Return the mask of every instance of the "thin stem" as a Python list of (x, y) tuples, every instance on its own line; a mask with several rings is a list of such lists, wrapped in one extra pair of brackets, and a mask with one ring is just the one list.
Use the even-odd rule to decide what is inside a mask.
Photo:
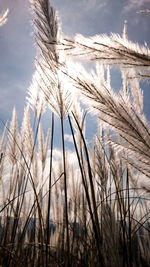
[(47, 221), (46, 226), (47, 224), (46, 231), (47, 234), (46, 239), (46, 267), (48, 266), (48, 245), (50, 237), (50, 217), (51, 201), (51, 186), (52, 174), (52, 170), (53, 154), (53, 147), (54, 131), (54, 113), (52, 113), (52, 117), (51, 132), (51, 140), (50, 161), (50, 166), (49, 181), (48, 202), (47, 219)]
[(66, 232), (67, 236), (66, 237), (67, 245), (68, 261), (66, 265), (67, 266), (69, 267), (70, 259), (69, 260), (70, 256), (69, 258), (70, 251), (69, 232), (69, 228), (68, 211), (68, 204), (67, 206), (68, 202), (67, 189), (67, 184), (66, 167), (66, 163), (65, 148), (64, 131), (64, 119), (62, 115), (60, 119), (61, 123), (61, 131), (62, 145), (63, 161), (64, 178), (64, 186), (65, 202), (65, 212), (66, 228)]
[[(92, 175), (91, 170), (88, 153), (87, 148), (85, 141), (85, 139), (82, 132), (82, 129), (81, 129), (77, 120), (73, 113), (72, 114), (75, 120), (79, 130), (81, 137), (82, 141), (84, 145), (85, 152), (88, 166), (88, 171), (90, 183), (92, 196), (92, 201), (94, 210), (94, 214), (93, 215), (91, 204), (91, 200), (89, 194), (89, 193), (86, 186), (84, 186), (88, 203), (89, 206), (92, 223), (95, 237), (97, 248), (99, 259), (100, 262), (102, 267), (104, 267), (104, 259), (102, 253), (101, 248), (100, 248), (102, 244), (102, 238), (100, 232), (98, 216), (97, 211), (95, 196), (92, 179)], [(71, 120), (69, 116), (68, 117), (69, 121), (73, 137), (74, 143), (75, 145), (75, 140), (72, 127)], [(79, 159), (79, 156), (78, 157)]]

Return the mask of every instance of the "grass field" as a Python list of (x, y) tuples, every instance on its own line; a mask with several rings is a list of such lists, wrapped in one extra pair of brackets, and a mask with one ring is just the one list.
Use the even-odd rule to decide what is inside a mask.
[[(24, 110), (24, 114), (21, 127), (18, 126), (17, 115), (14, 108), (11, 122), (5, 126), (0, 140), (0, 266), (5, 267), (46, 267), (51, 266), (78, 267), (150, 267), (150, 225), (149, 216), (150, 186), (150, 131), (149, 124), (143, 113), (143, 92), (140, 86), (140, 80), (149, 67), (150, 63), (150, 49), (129, 42), (124, 28), (124, 35), (98, 36), (87, 38), (79, 35), (71, 39), (65, 37), (60, 28), (57, 15), (48, 0), (31, 0), (31, 5), (33, 16), (33, 22), (37, 47), (36, 70), (33, 76), (32, 84), (28, 90), (27, 105)], [(123, 86), (117, 94), (111, 87), (111, 70), (112, 66), (117, 66)], [(87, 141), (86, 123), (89, 124), (87, 112), (97, 124), (97, 133), (93, 136), (93, 140)], [(47, 122), (49, 129), (46, 134), (42, 127), (42, 117), (46, 109), (50, 110)], [(87, 71), (81, 63), (82, 58), (95, 64), (93, 71)], [(56, 147), (55, 141), (58, 137), (61, 141), (61, 148)], [(68, 139), (74, 149), (69, 149), (66, 145)], [(56, 119), (60, 126), (60, 131), (56, 132)], [(33, 126), (31, 123), (30, 115), (32, 111), (34, 118)], [(65, 132), (65, 123), (68, 123), (68, 132)], [(1, 19), (6, 20), (7, 12)]]

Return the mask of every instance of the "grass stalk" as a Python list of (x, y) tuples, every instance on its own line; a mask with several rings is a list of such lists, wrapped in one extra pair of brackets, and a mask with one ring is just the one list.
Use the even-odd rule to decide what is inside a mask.
[(67, 260), (66, 267), (69, 267), (70, 265), (70, 250), (69, 233), (69, 227), (68, 210), (68, 204), (67, 187), (67, 183), (66, 166), (66, 161), (65, 148), (64, 131), (64, 121), (63, 114), (60, 118), (61, 126), (61, 131), (62, 147), (63, 164), (64, 180), (64, 188), (65, 204), (65, 216), (66, 230), (66, 234), (67, 250)]
[(51, 130), (51, 136), (50, 153), (50, 166), (49, 177), (48, 194), (48, 204), (47, 213), (46, 230), (46, 267), (48, 267), (48, 245), (50, 241), (50, 219), (51, 203), (51, 194), (52, 178), (52, 171), (53, 155), (53, 146), (54, 130), (54, 113), (52, 113), (52, 117)]

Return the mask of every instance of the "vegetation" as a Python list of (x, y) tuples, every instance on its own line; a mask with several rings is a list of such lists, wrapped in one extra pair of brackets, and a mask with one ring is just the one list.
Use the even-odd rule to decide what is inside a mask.
[[(81, 267), (146, 267), (150, 266), (150, 244), (149, 199), (150, 188), (149, 184), (150, 172), (150, 127), (143, 113), (143, 93), (140, 87), (140, 79), (149, 78), (150, 52), (147, 46), (143, 47), (128, 41), (126, 23), (124, 27), (123, 36), (113, 34), (109, 36), (95, 36), (91, 38), (85, 38), (81, 35), (71, 39), (67, 37), (62, 33), (59, 25), (58, 16), (48, 0), (30, 0), (33, 14), (33, 22), (37, 47), (36, 68), (31, 85), (28, 90), (27, 105), (24, 110), (24, 115), (21, 130), (18, 126), (16, 112), (14, 108), (11, 123), (4, 126), (4, 131), (0, 138), (0, 197), (1, 201), (0, 212), (0, 265), (4, 267), (23, 266), (30, 267), (46, 267), (50, 266)], [(88, 120), (87, 111), (97, 123), (97, 132), (93, 138), (92, 144), (86, 140), (86, 121)], [(116, 66), (121, 75), (122, 87), (118, 93), (114, 92), (111, 85), (111, 69)], [(47, 121), (50, 127), (46, 136), (42, 129), (42, 115), (48, 107), (50, 116)], [(76, 62), (82, 59), (94, 62), (93, 71), (87, 71), (84, 66)], [(60, 150), (55, 147), (55, 137), (60, 138), (62, 146)], [(55, 132), (56, 127), (56, 116), (60, 122), (60, 132)], [(7, 10), (0, 20), (1, 26), (7, 18)], [(31, 127), (30, 114), (30, 108), (34, 115), (34, 123)], [(65, 126), (67, 122), (71, 134), (65, 133)], [(68, 139), (71, 144), (71, 149), (67, 148), (66, 143)]]

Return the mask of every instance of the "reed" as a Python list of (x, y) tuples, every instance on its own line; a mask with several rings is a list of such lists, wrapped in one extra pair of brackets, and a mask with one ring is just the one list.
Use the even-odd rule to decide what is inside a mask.
[[(149, 184), (150, 170), (149, 158), (150, 154), (150, 133), (149, 124), (143, 113), (143, 95), (140, 85), (140, 79), (144, 74), (148, 78), (146, 73), (149, 66), (149, 49), (132, 43), (127, 40), (127, 33), (125, 27), (123, 36), (114, 35), (110, 36), (97, 36), (90, 38), (79, 36), (72, 38), (66, 38), (60, 29), (58, 16), (48, 0), (30, 0), (33, 14), (33, 22), (37, 47), (36, 69), (30, 86), (28, 90), (27, 103), (24, 112), (21, 129), (18, 125), (17, 116), (14, 108), (11, 122), (5, 125), (1, 119), (4, 130), (0, 138), (0, 265), (4, 267), (24, 266), (41, 267), (57, 266), (72, 267), (134, 267), (138, 266), (145, 267), (150, 265), (150, 258), (149, 254), (150, 246), (149, 197), (150, 188)], [(119, 93), (114, 92), (111, 83), (111, 65), (117, 65), (121, 75), (122, 87)], [(73, 60), (74, 55), (80, 60), (83, 56), (87, 60), (99, 61), (91, 73), (82, 66), (76, 65)], [(97, 131), (92, 140), (88, 141), (86, 129), (89, 115), (97, 122)], [(43, 112), (49, 108), (47, 123), (50, 127), (46, 135), (42, 127)], [(61, 140), (61, 147), (57, 148), (55, 138)], [(34, 121), (32, 126), (30, 118), (31, 111), (34, 115)], [(56, 131), (56, 122), (60, 123), (60, 132)], [(71, 150), (67, 146), (67, 138), (71, 145)]]

